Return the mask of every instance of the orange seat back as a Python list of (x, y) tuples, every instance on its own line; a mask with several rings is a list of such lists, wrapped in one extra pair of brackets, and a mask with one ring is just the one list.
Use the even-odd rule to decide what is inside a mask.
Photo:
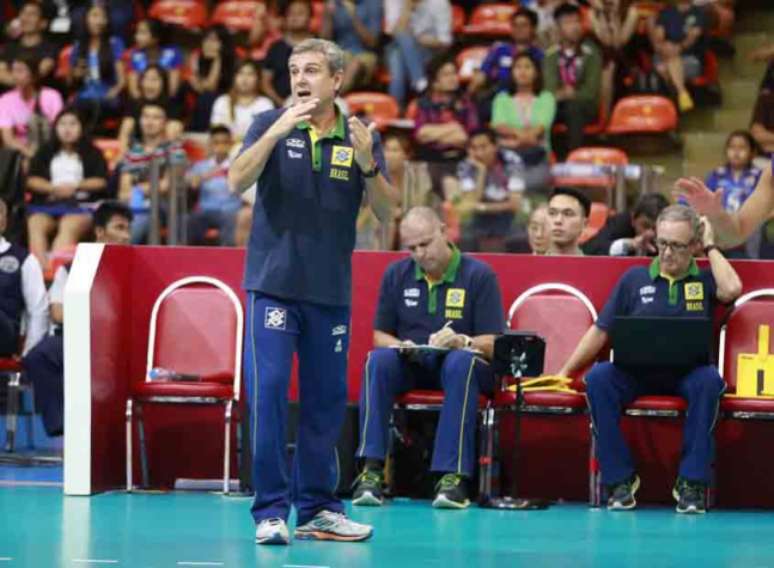
[(155, 0), (151, 6), (149, 12), (149, 16), (166, 23), (188, 29), (200, 29), (206, 26), (208, 19), (207, 8), (203, 2), (196, 0)]
[(583, 147), (573, 150), (567, 157), (568, 162), (590, 163), (596, 165), (625, 165), (629, 163), (628, 155), (621, 149), (610, 147)]
[(458, 69), (458, 74), (461, 81), (465, 82), (469, 81), (477, 70), (479, 70), (489, 50), (489, 46), (471, 46), (460, 51), (456, 57), (456, 62)]
[(375, 122), (378, 128), (383, 128), (392, 120), (399, 118), (400, 110), (397, 101), (388, 94), (376, 92), (353, 92), (345, 96), (345, 101), (347, 104), (351, 115), (362, 114)]
[(262, 2), (247, 0), (230, 0), (217, 3), (210, 21), (211, 24), (220, 24), (232, 31), (248, 31), (252, 28), (259, 7), (264, 5)]
[(678, 122), (677, 110), (671, 100), (661, 96), (643, 95), (645, 96), (633, 96), (625, 97), (616, 103), (608, 128), (608, 133), (615, 134), (656, 133), (665, 133), (676, 130)]

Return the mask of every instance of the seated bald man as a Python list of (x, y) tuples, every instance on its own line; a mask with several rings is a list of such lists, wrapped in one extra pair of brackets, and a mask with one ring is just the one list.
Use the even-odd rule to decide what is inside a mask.
[[(494, 377), (490, 365), (495, 335), (503, 332), (505, 324), (500, 290), (495, 274), (487, 264), (462, 254), (447, 238), (446, 228), (433, 210), (425, 207), (417, 207), (409, 211), (400, 225), (401, 242), (412, 256), (389, 265), (383, 277), (374, 328), (374, 350), (369, 353), (364, 371), (360, 404), (360, 443), (356, 455), (366, 462), (358, 481), (352, 504), (378, 506), (383, 503), (383, 469), (388, 440), (389, 419), (396, 396), (413, 388), (443, 389), (445, 395), (437, 429), (431, 469), (441, 475), (433, 507), (463, 509), (470, 505), (468, 483), (474, 473), (476, 416), (479, 392), (491, 393), (494, 387)], [(416, 346), (428, 346), (441, 349), (421, 349)]]

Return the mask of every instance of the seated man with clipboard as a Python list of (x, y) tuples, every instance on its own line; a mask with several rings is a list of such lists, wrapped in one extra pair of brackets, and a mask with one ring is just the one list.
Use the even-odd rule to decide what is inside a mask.
[[(708, 362), (712, 315), (717, 302), (730, 303), (741, 294), (742, 285), (738, 275), (714, 244), (710, 224), (700, 221), (693, 209), (680, 205), (664, 208), (657, 220), (655, 241), (659, 254), (649, 266), (632, 267), (621, 277), (602, 311), (562, 369), (560, 375), (569, 376), (595, 359), (612, 333), (614, 362), (597, 363), (585, 378), (603, 484), (607, 486), (609, 510), (624, 510), (636, 507), (635, 493), (641, 484), (620, 428), (620, 418), (623, 408), (640, 396), (650, 394), (675, 394), (688, 402), (679, 475), (673, 491), (679, 513), (703, 513), (705, 489), (709, 480), (713, 449), (713, 432), (719, 401), (725, 386), (716, 368)], [(692, 255), (701, 242), (709, 260), (710, 270), (699, 270)]]
[(444, 389), (444, 402), (439, 418), (431, 469), (441, 475), (433, 507), (461, 509), (469, 505), (467, 482), (474, 474), (477, 405), (479, 393), (493, 391), (495, 380), (490, 364), (495, 337), (505, 328), (503, 307), (496, 275), (488, 265), (462, 254), (447, 238), (444, 225), (432, 209), (418, 206), (407, 213), (400, 226), (401, 241), (412, 257), (391, 263), (383, 276), (374, 327), (374, 350), (369, 353), (363, 375), (360, 404), (360, 444), (355, 455), (366, 462), (353, 495), (353, 504), (377, 506), (383, 503), (383, 466), (388, 443), (389, 421), (395, 397), (413, 388)]

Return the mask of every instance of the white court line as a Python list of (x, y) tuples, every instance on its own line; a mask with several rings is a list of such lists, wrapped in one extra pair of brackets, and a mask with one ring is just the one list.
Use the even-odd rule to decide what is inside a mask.
[(11, 557), (0, 557), (0, 562), (9, 562), (13, 560), (13, 558)]
[(284, 563), (283, 568), (329, 568), (328, 566), (310, 565), (287, 564), (286, 563), (285, 565)]
[(219, 562), (197, 561), (178, 561), (176, 565), (183, 566), (223, 566), (224, 564), (223, 562)]
[(72, 562), (76, 563), (93, 564), (118, 564), (119, 562), (118, 560), (106, 559), (72, 559)]

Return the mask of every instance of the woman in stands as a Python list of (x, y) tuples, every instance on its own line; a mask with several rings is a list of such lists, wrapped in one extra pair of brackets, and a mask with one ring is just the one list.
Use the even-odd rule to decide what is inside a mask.
[(191, 89), (195, 94), (195, 103), (190, 127), (192, 131), (203, 132), (209, 130), (211, 113), (215, 101), (218, 96), (228, 91), (234, 74), (234, 62), (236, 55), (231, 35), (223, 25), (216, 25), (206, 31), (201, 42), (200, 49), (194, 51), (189, 59), (189, 76), (188, 83)]
[(75, 104), (82, 116), (87, 117), (86, 124), (93, 126), (104, 116), (119, 116), (122, 93), (125, 87), (125, 80), (123, 64), (121, 58), (125, 48), (123, 41), (118, 37), (110, 36), (109, 18), (105, 7), (96, 3), (85, 12), (84, 32), (73, 46), (70, 56), (70, 66), (67, 79), (69, 87), (78, 89), (75, 98)]
[(62, 96), (52, 88), (39, 86), (38, 61), (28, 57), (19, 57), (11, 64), (11, 73), (15, 88), (0, 96), (0, 139), (4, 148), (17, 151), (26, 159), (31, 158), (40, 146), (49, 139), (51, 124), (63, 107)]
[(41, 261), (41, 266), (46, 267), (51, 235), (55, 235), (52, 247), (53, 251), (74, 247), (86, 234), (91, 227), (91, 216), (86, 204), (93, 203), (106, 197), (108, 169), (103, 155), (86, 137), (81, 119), (75, 109), (65, 109), (57, 117), (53, 126), (54, 135), (51, 141), (40, 148), (35, 154), (30, 164), (27, 187), (32, 196), (28, 209), (29, 250)]
[(179, 47), (170, 45), (163, 45), (164, 33), (164, 25), (156, 19), (143, 19), (137, 25), (135, 36), (135, 46), (130, 56), (129, 94), (134, 100), (142, 97), (140, 86), (140, 76), (149, 66), (155, 64), (161, 67), (168, 74), (168, 92), (170, 99), (176, 100), (180, 91), (181, 81), (181, 68), (183, 64), (183, 55)]
[[(736, 213), (754, 190), (762, 174), (762, 170), (752, 165), (756, 152), (756, 144), (751, 134), (744, 130), (737, 130), (728, 136), (725, 147), (726, 164), (711, 171), (704, 182), (711, 192), (722, 192), (722, 206), (728, 213)], [(756, 233), (745, 245), (726, 251), (726, 257), (733, 258), (757, 257), (755, 248), (761, 244)]]
[(498, 146), (516, 151), (523, 160), (525, 168), (525, 185), (527, 191), (539, 191), (547, 189), (550, 182), (549, 156), (551, 151), (550, 140), (552, 124), (556, 115), (556, 101), (553, 94), (543, 89), (543, 83), (540, 65), (531, 55), (524, 53), (515, 58), (512, 68), (513, 87), (511, 92), (501, 92), (494, 99), (492, 105), (492, 127), (498, 135)]
[(221, 95), (214, 104), (210, 121), (212, 125), (224, 125), (230, 128), (235, 141), (241, 143), (256, 114), (275, 108), (273, 102), (267, 97), (262, 95), (259, 82), (260, 72), (258, 64), (250, 60), (245, 60), (238, 66), (234, 75), (232, 88), (228, 94)]
[(139, 122), (140, 112), (144, 104), (150, 102), (159, 103), (167, 109), (167, 119), (166, 134), (168, 141), (176, 140), (181, 137), (184, 130), (180, 105), (172, 104), (169, 96), (167, 74), (159, 65), (150, 65), (142, 73), (139, 80), (141, 98), (129, 102), (128, 109), (121, 123), (118, 139), (120, 144), (120, 155), (124, 154), (134, 141), (140, 139)]

